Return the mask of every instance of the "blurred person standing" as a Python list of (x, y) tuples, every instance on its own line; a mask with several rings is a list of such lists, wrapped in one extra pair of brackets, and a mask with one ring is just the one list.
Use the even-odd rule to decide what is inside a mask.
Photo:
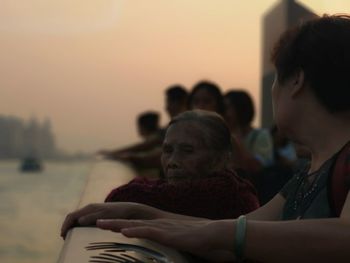
[(272, 138), (268, 130), (264, 129), (255, 128), (251, 125), (255, 115), (255, 111), (253, 101), (248, 93), (242, 90), (231, 90), (226, 93), (224, 97), (225, 107), (225, 118), (230, 128), (232, 134), (238, 141), (241, 147), (241, 156), (238, 156), (238, 164), (241, 168), (249, 173), (258, 173), (264, 168), (272, 165), (274, 160), (273, 155), (273, 143)]
[[(165, 129), (159, 127), (159, 113), (158, 118), (147, 116), (149, 117), (144, 117), (140, 116), (138, 123), (139, 134), (142, 136), (145, 129), (142, 124), (148, 122), (150, 127), (151, 118), (153, 120), (152, 127), (153, 131), (155, 128), (155, 120), (157, 123), (157, 132), (150, 136), (144, 141), (125, 148), (113, 150), (103, 150), (99, 152), (103, 157), (108, 159), (129, 162), (135, 167), (143, 170), (143, 174), (148, 174), (152, 177), (158, 176), (163, 177), (160, 160), (161, 152), (161, 147), (165, 134)], [(187, 100), (188, 94), (185, 88), (180, 85), (173, 85), (166, 89), (165, 94), (165, 108), (170, 118), (170, 119), (187, 110)], [(157, 171), (155, 176), (154, 171)], [(146, 127), (146, 134), (148, 129)]]
[(224, 112), (224, 107), (223, 96), (221, 91), (218, 85), (212, 82), (208, 81), (201, 81), (195, 84), (189, 95), (188, 102), (188, 106), (190, 110), (197, 109), (211, 111), (215, 112), (222, 116), (223, 116)]

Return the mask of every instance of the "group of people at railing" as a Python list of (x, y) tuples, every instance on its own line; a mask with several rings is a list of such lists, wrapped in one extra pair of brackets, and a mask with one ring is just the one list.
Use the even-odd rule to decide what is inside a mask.
[[(223, 118), (231, 134), (233, 142), (230, 164), (232, 170), (238, 171), (239, 176), (248, 180), (256, 187), (261, 205), (265, 203), (274, 196), (293, 174), (293, 169), (298, 166), (296, 152), (293, 144), (274, 127), (270, 130), (255, 128), (251, 125), (255, 116), (255, 109), (253, 101), (248, 92), (238, 89), (229, 90), (224, 95), (216, 83), (206, 81), (199, 81), (189, 94), (184, 87), (177, 85), (171, 86), (166, 90), (165, 107), (171, 119), (188, 110), (202, 110), (215, 112)], [(165, 179), (161, 162), (162, 144), (167, 130), (159, 126), (159, 115), (155, 110), (141, 113), (137, 120), (137, 129), (144, 142), (120, 149), (112, 150), (103, 150), (98, 152), (107, 158), (111, 159), (130, 162), (137, 168), (141, 174), (147, 174), (144, 169), (151, 168), (156, 169), (160, 178)], [(137, 180), (139, 186), (141, 180)]]
[(129, 162), (138, 167), (156, 168), (161, 170), (159, 179), (136, 178), (127, 184), (114, 189), (106, 198), (106, 203), (89, 205), (68, 215), (62, 227), (62, 236), (66, 235), (68, 230), (76, 225), (96, 225), (101, 228), (120, 232), (128, 237), (146, 238), (195, 255), (202, 259), (215, 261), (304, 262), (349, 262), (350, 251), (347, 247), (350, 240), (350, 199), (347, 195), (349, 189), (350, 161), (350, 17), (345, 15), (320, 17), (303, 23), (287, 31), (282, 35), (272, 51), (271, 59), (276, 69), (276, 75), (272, 90), (272, 101), (276, 126), (269, 130), (253, 128), (252, 124), (255, 113), (253, 102), (248, 93), (242, 90), (231, 90), (223, 94), (215, 83), (203, 80), (194, 86), (189, 94), (180, 86), (172, 86), (166, 90), (166, 108), (171, 120), (166, 129), (160, 129), (158, 114), (153, 112), (142, 114), (138, 120), (140, 135), (145, 137), (145, 142), (120, 150), (100, 151), (105, 157)]

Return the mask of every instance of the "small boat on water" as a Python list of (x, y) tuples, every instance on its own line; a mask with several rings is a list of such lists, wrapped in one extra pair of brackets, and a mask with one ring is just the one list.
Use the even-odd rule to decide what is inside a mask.
[(37, 172), (42, 171), (43, 167), (41, 162), (36, 158), (32, 157), (28, 157), (23, 159), (21, 164), (20, 166), (20, 170), (23, 172)]

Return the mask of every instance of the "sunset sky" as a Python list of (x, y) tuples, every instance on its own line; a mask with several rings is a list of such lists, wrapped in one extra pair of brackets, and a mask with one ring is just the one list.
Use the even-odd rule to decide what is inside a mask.
[[(145, 110), (158, 110), (162, 115), (162, 124), (166, 123), (168, 119), (164, 111), (163, 92), (166, 87), (174, 83), (184, 84), (189, 90), (198, 80), (207, 79), (216, 82), (224, 91), (233, 88), (245, 88), (252, 94), (259, 110), (261, 25), (262, 15), (278, 2), (277, 0), (177, 0), (172, 1), (156, 0), (32, 0), (28, 1), (8, 0), (0, 0), (0, 115), (12, 115), (27, 119), (35, 115), (40, 121), (46, 117), (51, 119), (59, 148), (73, 152), (78, 150), (93, 151), (103, 148), (124, 145), (138, 140), (135, 125), (135, 116)], [(350, 1), (344, 0), (323, 1), (315, 0), (299, 1), (319, 14), (326, 13), (350, 13)]]

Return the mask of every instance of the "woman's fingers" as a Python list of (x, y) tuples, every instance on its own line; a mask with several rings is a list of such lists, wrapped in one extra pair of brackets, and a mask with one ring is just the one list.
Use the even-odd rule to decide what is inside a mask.
[(67, 233), (69, 230), (69, 229), (73, 227), (79, 223), (79, 219), (84, 216), (94, 212), (94, 211), (99, 210), (98, 205), (94, 204), (91, 204), (86, 206), (67, 215), (62, 225), (61, 230), (61, 235), (64, 239), (65, 238)]
[(176, 244), (171, 243), (170, 240), (172, 239), (167, 238), (168, 236), (166, 235), (167, 231), (165, 231), (156, 227), (148, 226), (137, 226), (139, 227), (125, 228), (121, 229), (121, 233), (127, 237), (132, 238), (137, 238), (148, 239), (161, 244), (174, 247), (177, 247)]
[(81, 226), (86, 226), (95, 225), (98, 219), (109, 218), (108, 213), (107, 213), (104, 211), (97, 211), (99, 212), (92, 213), (82, 216), (78, 219), (78, 224)]
[(211, 221), (205, 220), (196, 222), (185, 220), (171, 220), (167, 219), (145, 220), (127, 220), (113, 219), (111, 220), (97, 220), (96, 225), (100, 228), (110, 230), (116, 232), (120, 232), (127, 237), (147, 239), (178, 250), (184, 251), (215, 261), (219, 258), (223, 261), (231, 261), (235, 258), (232, 251), (223, 249), (212, 241), (217, 237), (220, 241), (223, 237), (222, 233), (220, 234), (221, 227), (211, 223)]
[(181, 245), (178, 241), (178, 237), (182, 235), (183, 229), (175, 227), (176, 223), (172, 220), (165, 220), (161, 219), (157, 220), (121, 220), (97, 220), (96, 224), (98, 228), (109, 230), (116, 232), (120, 232), (124, 235), (131, 238), (140, 238), (147, 239), (166, 245), (173, 247), (182, 249)]
[(73, 213), (68, 214), (65, 219), (61, 227), (61, 237), (63, 237), (65, 239), (67, 233), (69, 229), (73, 227), (73, 226), (77, 224), (77, 221), (79, 217), (77, 213), (75, 212), (71, 212)]
[[(95, 225), (97, 219), (116, 218), (122, 218), (127, 217), (128, 208), (133, 207), (131, 203), (117, 204), (119, 203), (103, 203), (99, 204), (90, 204), (86, 206), (67, 215), (62, 225), (61, 230), (61, 235), (64, 239), (69, 229), (77, 225), (81, 225), (86, 226), (91, 225)], [(137, 211), (136, 207), (134, 210)]]
[(127, 237), (132, 238), (139, 238), (148, 239), (160, 243), (164, 245), (175, 245), (168, 242), (166, 233), (170, 233), (166, 230), (165, 232), (166, 226), (159, 225), (160, 221), (156, 220), (105, 220), (97, 220), (96, 224), (99, 228), (116, 232), (120, 232)]
[(148, 225), (150, 225), (146, 222), (150, 220), (131, 220), (113, 219), (100, 219), (102, 220), (97, 220), (96, 224), (97, 226), (98, 227), (102, 229), (107, 229), (116, 232), (120, 232), (121, 229), (126, 228), (130, 228)]

